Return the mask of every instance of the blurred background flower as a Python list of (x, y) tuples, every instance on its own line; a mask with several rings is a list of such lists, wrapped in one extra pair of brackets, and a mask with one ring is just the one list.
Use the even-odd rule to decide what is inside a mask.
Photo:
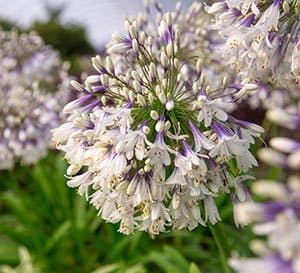
[(16, 163), (27, 164), (33, 164), (38, 161), (41, 157), (45, 156), (50, 145), (50, 130), (59, 124), (61, 116), (61, 107), (63, 103), (68, 101), (69, 91), (68, 93), (69, 78), (67, 70), (69, 65), (61, 61), (58, 52), (53, 51), (50, 47), (45, 46), (41, 38), (37, 35), (33, 33), (25, 34), (20, 34), (15, 31), (0, 31), (0, 54), (1, 58), (0, 69), (0, 92), (1, 96), (0, 107), (1, 122), (0, 123), (0, 148), (1, 152), (0, 159), (0, 169), (12, 169)]

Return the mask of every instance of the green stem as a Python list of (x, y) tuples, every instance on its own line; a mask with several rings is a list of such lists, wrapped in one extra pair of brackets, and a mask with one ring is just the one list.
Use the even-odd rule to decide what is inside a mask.
[(232, 273), (228, 265), (227, 260), (226, 254), (224, 249), (222, 246), (221, 240), (220, 236), (215, 228), (212, 224), (210, 224), (208, 225), (211, 233), (217, 246), (219, 252), (220, 258), (220, 262), (221, 262), (224, 273)]

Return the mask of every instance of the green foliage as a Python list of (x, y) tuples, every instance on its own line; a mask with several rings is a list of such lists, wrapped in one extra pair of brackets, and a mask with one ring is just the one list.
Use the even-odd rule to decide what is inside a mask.
[[(63, 175), (65, 168), (64, 163), (56, 155), (52, 155), (32, 168), (20, 168), (14, 171), (2, 175), (1, 183), (4, 183), (8, 190), (3, 191), (0, 196), (2, 211), (2, 224), (0, 227), (0, 232), (16, 244), (25, 246), (39, 263), (44, 272), (60, 272), (68, 272), (66, 270), (72, 267), (81, 269), (77, 271), (72, 272), (86, 272), (93, 267), (96, 259), (97, 247), (101, 246), (101, 237), (93, 238), (94, 231), (98, 228), (101, 223), (100, 219), (96, 215), (96, 211), (72, 191), (69, 191), (65, 184), (65, 179)], [(0, 256), (0, 262), (6, 262), (13, 259), (10, 257)], [(88, 242), (92, 240), (96, 240), (92, 245)]]
[(46, 44), (50, 44), (56, 49), (60, 51), (62, 56), (66, 58), (77, 54), (81, 55), (94, 53), (94, 49), (90, 44), (87, 39), (85, 30), (82, 26), (72, 24), (64, 25), (59, 22), (54, 20), (52, 20), (45, 22), (36, 22), (32, 27), (44, 40)]
[[(23, 245), (30, 253), (35, 267), (39, 268), (41, 273), (145, 273), (149, 272), (180, 273), (223, 273), (220, 253), (208, 227), (200, 227), (192, 232), (184, 231), (176, 231), (160, 235), (152, 241), (146, 233), (137, 232), (130, 236), (121, 235), (117, 230), (117, 226), (104, 223), (98, 215), (96, 210), (86, 202), (84, 198), (76, 194), (75, 190), (67, 187), (66, 180), (64, 176), (66, 165), (56, 153), (50, 153), (48, 157), (32, 167), (21, 167), (9, 172), (1, 172), (0, 178), (0, 265), (7, 264), (14, 267), (19, 263), (18, 254), (18, 248)], [(250, 237), (240, 235), (242, 231), (235, 229), (232, 222), (231, 207), (231, 202), (226, 198), (221, 197), (217, 205), (222, 206), (221, 211), (228, 212), (222, 215), (224, 221), (216, 226), (224, 251), (224, 259), (229, 256), (232, 248), (245, 250)]]
[(7, 265), (0, 266), (0, 272), (3, 273), (40, 273), (39, 270), (33, 267), (31, 258), (30, 254), (26, 248), (22, 247), (20, 247), (18, 253), (19, 251), (20, 264), (15, 268), (13, 268)]
[(69, 24), (65, 25), (61, 24), (57, 19), (51, 19), (46, 22), (36, 22), (31, 26), (31, 30), (35, 31), (42, 37), (46, 44), (51, 45), (55, 49), (59, 51), (63, 59), (68, 60), (71, 65), (70, 69), (70, 73), (74, 75), (80, 75), (82, 71), (81, 66), (80, 56), (85, 55), (91, 55), (95, 54), (95, 50), (89, 42), (87, 38), (86, 31), (82, 26), (73, 24)]
[(192, 263), (191, 263), (189, 267), (189, 273), (201, 273), (200, 269), (198, 268), (196, 264)]
[(14, 23), (8, 20), (1, 18), (0, 19), (0, 29), (7, 31), (9, 31), (15, 29), (19, 29), (19, 27)]

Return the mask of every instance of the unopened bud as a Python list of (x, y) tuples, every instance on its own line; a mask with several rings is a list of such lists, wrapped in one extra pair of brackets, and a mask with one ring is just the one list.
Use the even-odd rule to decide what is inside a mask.
[(199, 74), (202, 69), (203, 64), (202, 59), (199, 58), (197, 61), (196, 65), (196, 69)]
[(170, 101), (167, 101), (166, 105), (166, 109), (169, 111), (173, 109), (174, 107), (174, 101), (172, 100), (168, 100)]
[(107, 70), (111, 73), (113, 73), (114, 69), (114, 66), (112, 61), (110, 57), (108, 55), (105, 60)]
[(83, 92), (84, 89), (81, 84), (74, 80), (70, 80), (72, 81), (70, 83), (72, 87), (78, 91)]
[(141, 44), (144, 44), (146, 39), (146, 35), (144, 31), (142, 31), (141, 33), (140, 31), (139, 40)]
[(288, 156), (287, 162), (289, 167), (296, 170), (300, 170), (300, 152), (299, 150), (295, 152)]
[(107, 101), (106, 96), (103, 95), (101, 98), (101, 102), (103, 105), (107, 105), (106, 104)]
[(150, 132), (150, 128), (148, 126), (144, 126), (143, 125), (142, 130), (145, 135), (148, 135)]
[(171, 128), (171, 124), (169, 120), (167, 120), (164, 124), (164, 130), (167, 131)]
[(91, 75), (89, 76), (88, 76), (86, 80), (87, 82), (92, 84), (97, 83), (100, 81), (100, 76), (98, 75)]
[(156, 132), (162, 132), (164, 129), (164, 121), (160, 120), (156, 123), (155, 128)]
[(141, 90), (141, 86), (139, 81), (135, 80), (134, 80), (132, 84), (134, 89), (139, 93)]
[(159, 116), (158, 112), (154, 110), (151, 110), (150, 115), (153, 120), (158, 120)]
[(284, 0), (283, 3), (283, 10), (285, 13), (289, 13), (290, 10), (288, 1)]
[(275, 137), (270, 140), (270, 145), (277, 150), (278, 150), (285, 153), (290, 153), (298, 149), (300, 149), (300, 143), (291, 139), (283, 137)]
[(101, 63), (101, 59), (99, 55), (96, 55), (98, 56), (92, 58), (92, 64), (96, 71), (100, 72), (101, 74), (101, 70), (102, 66)]
[(129, 34), (130, 22), (128, 20), (125, 20), (124, 25), (124, 27)]
[(194, 93), (197, 93), (198, 91), (199, 86), (198, 82), (194, 82), (192, 86), (192, 89)]
[(138, 52), (139, 51), (139, 47), (138, 42), (136, 39), (133, 39), (132, 42), (132, 47), (134, 51)]
[(134, 101), (136, 96), (135, 95), (135, 94), (131, 89), (128, 94), (130, 101), (134, 102), (132, 101)]
[(276, 200), (280, 200), (282, 201), (286, 200), (286, 189), (285, 185), (281, 184), (282, 183), (275, 182), (272, 180), (258, 180), (252, 184), (252, 189), (254, 193), (260, 196), (267, 198), (272, 198)]
[(140, 104), (142, 106), (146, 106), (146, 102), (144, 96), (143, 96), (140, 94), (137, 95), (137, 100), (138, 104)]
[(164, 93), (162, 91), (158, 96), (159, 99), (162, 104), (165, 104), (166, 102), (166, 97)]
[(168, 80), (167, 79), (163, 79), (161, 83), (162, 87), (163, 90), (167, 89), (168, 84)]
[(162, 52), (160, 60), (161, 60), (161, 63), (164, 68), (167, 68), (169, 65), (169, 60), (167, 56), (164, 52)]
[(156, 67), (154, 63), (150, 63), (149, 69), (150, 71), (150, 75), (151, 79), (155, 79), (156, 77)]
[(148, 99), (150, 104), (153, 104), (155, 98), (152, 93), (149, 93), (148, 95)]
[(129, 34), (132, 38), (136, 38), (137, 37), (136, 24), (133, 23), (136, 23), (135, 20), (129, 28)]
[(180, 63), (178, 59), (176, 57), (174, 60), (174, 66), (177, 70), (179, 67)]
[(172, 24), (172, 16), (171, 12), (168, 12), (166, 15), (166, 21), (169, 28)]
[(107, 75), (106, 74), (102, 74), (101, 76), (100, 74), (100, 80), (102, 84), (102, 85), (107, 86), (109, 85), (109, 79)]
[(288, 185), (291, 190), (292, 188), (292, 191), (298, 194), (300, 194), (300, 176), (296, 175), (290, 175), (288, 178)]
[(155, 92), (158, 97), (161, 92), (161, 89), (159, 85), (158, 84), (155, 88)]
[(173, 55), (173, 43), (171, 42), (169, 42), (166, 48), (166, 52), (168, 57), (171, 58)]
[(259, 150), (257, 154), (258, 154), (258, 158), (265, 163), (271, 165), (280, 166), (284, 166), (286, 161), (286, 157), (282, 154), (270, 148), (263, 148)]

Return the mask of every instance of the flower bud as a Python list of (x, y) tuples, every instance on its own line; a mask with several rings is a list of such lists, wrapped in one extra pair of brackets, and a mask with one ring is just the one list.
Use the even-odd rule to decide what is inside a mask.
[(169, 112), (170, 111), (174, 108), (174, 101), (172, 100), (170, 100), (166, 102), (166, 108)]
[(153, 120), (158, 120), (159, 116), (158, 112), (154, 110), (151, 110), (150, 115)]

